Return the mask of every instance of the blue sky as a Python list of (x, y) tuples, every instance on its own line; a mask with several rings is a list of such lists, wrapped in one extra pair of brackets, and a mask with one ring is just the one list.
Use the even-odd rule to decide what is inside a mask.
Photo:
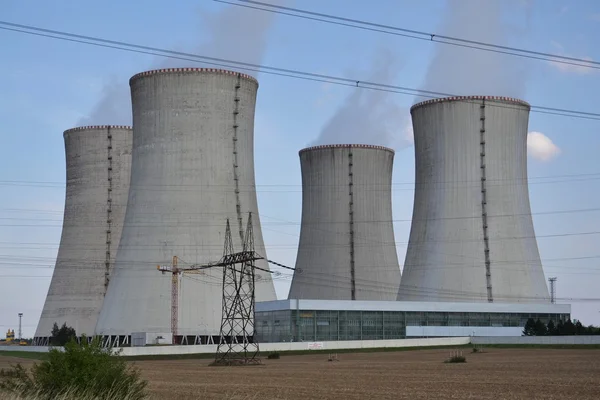
[[(534, 105), (598, 112), (599, 70), (568, 67), (535, 60), (485, 54), (494, 62), (482, 69), (482, 52), (458, 50), (439, 44), (252, 11), (245, 11), (209, 0), (172, 2), (149, 0), (143, 5), (117, 1), (33, 1), (0, 0), (1, 20), (146, 45), (351, 78), (359, 80), (371, 79), (408, 87), (459, 90), (466, 93), (518, 95)], [(5, 299), (0, 305), (0, 329), (17, 328), (17, 312), (24, 312), (24, 336), (32, 336), (46, 295), (60, 238), (65, 175), (63, 131), (86, 121), (97, 123), (122, 123), (128, 112), (110, 116), (112, 111), (98, 112), (98, 103), (109, 88), (127, 92), (128, 77), (140, 71), (178, 63), (151, 56), (55, 40), (0, 30), (0, 128), (2, 156), (0, 160), (0, 289)], [(394, 220), (410, 220), (412, 213), (414, 170), (414, 150), (407, 138), (409, 122), (408, 109), (416, 98), (405, 95), (372, 95), (367, 106), (347, 101), (358, 89), (258, 73), (260, 85), (256, 115), (255, 136), (256, 179), (263, 230), (269, 258), (294, 266), (301, 213), (301, 179), (297, 151), (317, 141), (337, 140), (389, 145), (397, 150), (394, 169)], [(599, 234), (579, 234), (599, 230), (600, 212), (543, 213), (599, 207), (600, 184), (600, 122), (531, 113), (529, 131), (544, 134), (536, 136), (529, 159), (530, 192), (536, 232), (547, 276), (558, 276), (558, 298), (597, 298), (600, 279)], [(600, 37), (600, 5), (594, 1), (492, 0), (469, 9), (472, 0), (387, 1), (297, 0), (286, 4), (304, 9), (430, 32), (452, 34), (471, 39), (490, 38), (494, 43), (599, 60), (600, 52), (593, 39)], [(600, 301), (577, 301), (573, 303), (573, 316), (587, 323), (600, 324)], [(349, 104), (357, 109), (355, 121), (332, 133), (326, 127)], [(399, 260), (402, 264), (411, 223), (400, 221), (394, 224)], [(279, 298), (286, 297), (290, 280), (277, 280)], [(443, 57), (443, 71), (430, 66), (435, 57)], [(381, 114), (370, 129), (357, 129)], [(540, 138), (549, 138), (553, 144), (545, 147)], [(547, 237), (566, 233), (579, 233), (573, 236)], [(471, 22), (457, 24), (461, 17)], [(458, 9), (456, 19), (448, 18)]]

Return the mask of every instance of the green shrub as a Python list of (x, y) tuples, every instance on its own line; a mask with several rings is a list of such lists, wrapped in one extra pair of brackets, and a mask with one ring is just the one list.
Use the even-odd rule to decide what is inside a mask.
[(268, 354), (267, 358), (270, 359), (280, 359), (280, 353), (278, 352), (272, 352)]
[(101, 400), (118, 398), (132, 400), (144, 399), (146, 395), (145, 391), (146, 383), (140, 377), (139, 371), (128, 366), (126, 361), (111, 350), (102, 348), (100, 340), (96, 338), (90, 344), (84, 336), (79, 345), (74, 339), (66, 344), (63, 351), (55, 348), (51, 349), (46, 360), (33, 366), (29, 375), (21, 365), (15, 365), (12, 370), (0, 372), (0, 390), (44, 400), (54, 399), (68, 395), (74, 398), (91, 398)]

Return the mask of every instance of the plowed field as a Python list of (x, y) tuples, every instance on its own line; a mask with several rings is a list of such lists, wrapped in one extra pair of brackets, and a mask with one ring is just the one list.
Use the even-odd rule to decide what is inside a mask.
[[(468, 349), (463, 350), (468, 362), (463, 364), (446, 364), (442, 362), (449, 356), (450, 350), (424, 350), (377, 353), (339, 354), (339, 362), (327, 362), (328, 354), (293, 356), (282, 355), (280, 360), (264, 360), (264, 366), (240, 367), (208, 367), (210, 360), (136, 361), (148, 383), (154, 399), (349, 399), (364, 400), (387, 399), (492, 399), (496, 400), (511, 399), (559, 399), (600, 400), (600, 350), (532, 349), (505, 349), (491, 348), (482, 353), (471, 354)], [(18, 360), (0, 356), (0, 369), (5, 367)]]

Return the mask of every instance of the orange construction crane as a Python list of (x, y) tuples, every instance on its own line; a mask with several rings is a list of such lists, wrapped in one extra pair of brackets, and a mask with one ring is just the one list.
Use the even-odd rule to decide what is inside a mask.
[(181, 269), (178, 265), (178, 257), (173, 255), (172, 263), (171, 265), (165, 266), (158, 265), (157, 268), (163, 275), (168, 272), (171, 272), (172, 276), (171, 281), (171, 322), (172, 344), (176, 344), (176, 339), (178, 324), (178, 311), (179, 289), (179, 275), (186, 273), (202, 273), (200, 266), (192, 265)]

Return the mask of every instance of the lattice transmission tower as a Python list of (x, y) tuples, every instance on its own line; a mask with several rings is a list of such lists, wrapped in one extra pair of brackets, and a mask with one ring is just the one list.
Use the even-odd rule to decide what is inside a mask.
[(220, 365), (245, 364), (260, 364), (260, 360), (257, 356), (259, 352), (259, 345), (255, 338), (255, 261), (263, 258), (255, 253), (252, 220), (252, 216), (249, 214), (243, 245), (243, 250), (240, 254), (234, 252), (229, 220), (227, 220), (223, 261), (223, 285), (222, 318), (219, 343), (216, 354), (215, 364)]
[(219, 261), (206, 264), (196, 264), (183, 268), (178, 267), (174, 256), (173, 266), (157, 267), (160, 272), (173, 272), (172, 327), (172, 331), (176, 333), (177, 298), (176, 281), (178, 273), (197, 273), (205, 269), (223, 267), (222, 298), (222, 317), (220, 331), (220, 338), (215, 359), (212, 365), (253, 365), (262, 363), (258, 357), (259, 351), (259, 344), (255, 336), (255, 270), (260, 270), (271, 274), (273, 271), (255, 266), (255, 261), (264, 259), (270, 263), (286, 269), (301, 271), (267, 259), (255, 252), (252, 218), (252, 213), (249, 213), (246, 230), (243, 239), (243, 247), (241, 252), (235, 252), (232, 237), (229, 219), (226, 220), (225, 240), (223, 256)]

